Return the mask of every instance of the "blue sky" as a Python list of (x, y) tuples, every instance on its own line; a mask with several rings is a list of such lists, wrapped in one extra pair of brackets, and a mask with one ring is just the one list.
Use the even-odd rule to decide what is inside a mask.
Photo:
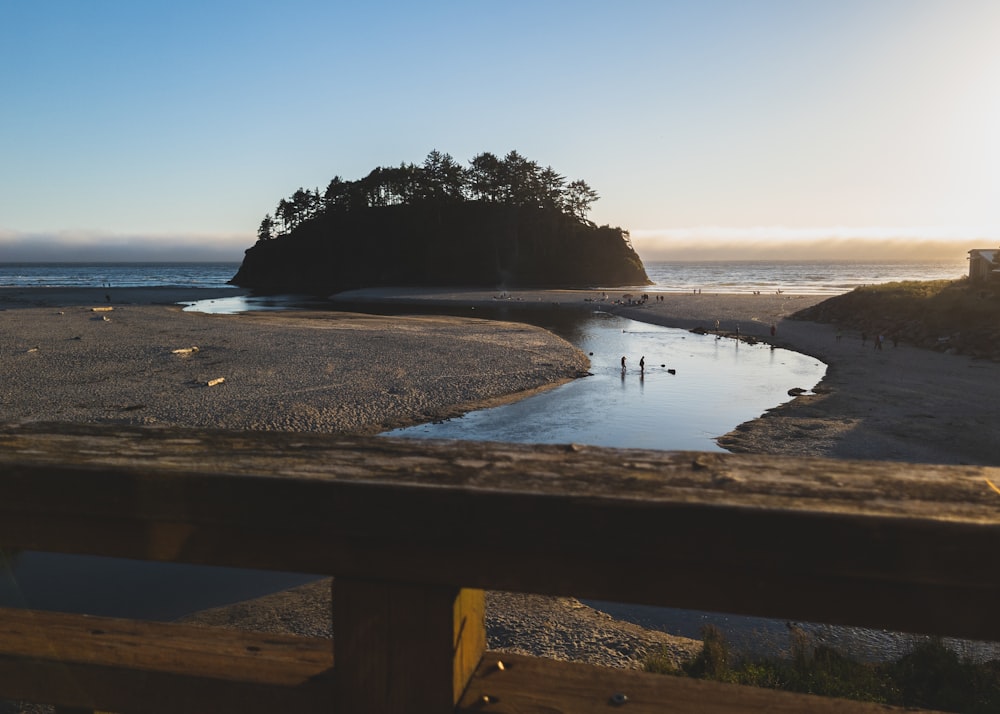
[(584, 178), (600, 195), (590, 218), (629, 229), (643, 257), (681, 257), (690, 246), (719, 245), (722, 259), (778, 243), (835, 239), (944, 240), (993, 246), (1000, 243), (1000, 3), (995, 0), (862, 0), (576, 2), (252, 2), (81, 0), (1, 0), (0, 13), (0, 260), (69, 256), (239, 259), (252, 242), (260, 218), (299, 186), (323, 188), (333, 175), (359, 179), (375, 166), (421, 161), (434, 148), (465, 162), (483, 150), (503, 154), (512, 149), (571, 178)]

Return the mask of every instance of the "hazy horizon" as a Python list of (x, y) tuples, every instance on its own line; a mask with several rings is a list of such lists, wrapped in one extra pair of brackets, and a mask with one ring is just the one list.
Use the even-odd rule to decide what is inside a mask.
[[(633, 237), (633, 245), (644, 262), (676, 261), (790, 261), (933, 262), (964, 261), (970, 249), (998, 247), (996, 241), (971, 239), (953, 240), (937, 239), (879, 238), (875, 239), (832, 237), (811, 239), (713, 238), (697, 237), (665, 239), (661, 237)], [(230, 238), (225, 241), (207, 241), (204, 237), (181, 241), (176, 238), (161, 242), (103, 242), (93, 236), (83, 243), (78, 239), (44, 239), (38, 236), (27, 236), (22, 239), (0, 236), (0, 253), (6, 263), (118, 263), (141, 262), (241, 262), (244, 250), (252, 244)]]
[(633, 239), (633, 244), (644, 261), (686, 260), (691, 261), (736, 260), (849, 261), (881, 262), (916, 261), (920, 262), (943, 261), (962, 261), (967, 259), (969, 250), (998, 247), (998, 241), (988, 239), (894, 238), (869, 238), (832, 235), (820, 238), (751, 238), (697, 237), (664, 239), (653, 236)]

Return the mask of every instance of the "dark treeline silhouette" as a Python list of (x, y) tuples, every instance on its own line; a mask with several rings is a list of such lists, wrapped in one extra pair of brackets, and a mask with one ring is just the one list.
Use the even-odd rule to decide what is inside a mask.
[(447, 204), (468, 201), (480, 201), (515, 206), (530, 206), (556, 209), (584, 220), (592, 204), (600, 197), (584, 180), (569, 181), (550, 167), (543, 168), (512, 150), (502, 159), (489, 152), (478, 154), (464, 168), (449, 154), (432, 150), (420, 166), (404, 163), (397, 167), (377, 167), (361, 180), (348, 181), (336, 175), (323, 191), (300, 188), (289, 198), (280, 200), (274, 212), (265, 216), (258, 230), (258, 239), (267, 240), (289, 234), (301, 224), (329, 212), (343, 212), (399, 205), (413, 205), (423, 203)]
[(249, 249), (232, 284), (263, 290), (326, 293), (361, 287), (434, 285), (571, 287), (637, 285), (648, 284), (648, 277), (624, 230), (594, 224), (585, 218), (598, 194), (582, 180), (570, 181), (511, 150), (502, 160), (489, 152), (477, 155), (464, 168), (448, 154), (432, 150), (421, 166), (402, 164), (397, 168), (376, 168), (361, 180), (348, 181), (336, 176), (323, 192), (300, 188), (261, 221), (256, 245)]

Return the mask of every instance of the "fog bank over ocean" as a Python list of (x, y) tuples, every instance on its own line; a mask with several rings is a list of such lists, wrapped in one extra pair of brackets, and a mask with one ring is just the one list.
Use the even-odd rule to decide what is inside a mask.
[(56, 262), (62, 263), (175, 262), (240, 262), (245, 251), (257, 239), (250, 234), (225, 235), (211, 234), (114, 234), (92, 231), (63, 231), (47, 233), (35, 233), (11, 231), (0, 228), (0, 263)]
[[(778, 227), (723, 228), (635, 229), (630, 231), (632, 244), (644, 262), (677, 261), (791, 260), (796, 261), (958, 261), (966, 259), (969, 249), (1000, 247), (1000, 227), (928, 228), (816, 228), (795, 229)], [(117, 234), (95, 231), (19, 232), (0, 228), (0, 262), (238, 262), (257, 239), (253, 234)]]
[(645, 262), (667, 261), (758, 260), (827, 261), (964, 261), (970, 249), (1000, 247), (1000, 228), (983, 227), (950, 231), (939, 229), (788, 229), (780, 228), (631, 230), (632, 244)]

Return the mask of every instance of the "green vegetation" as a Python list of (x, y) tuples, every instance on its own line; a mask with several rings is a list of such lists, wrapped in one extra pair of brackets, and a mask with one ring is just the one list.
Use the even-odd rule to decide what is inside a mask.
[(969, 281), (964, 278), (952, 281), (903, 282), (858, 288), (846, 294), (834, 297), (797, 313), (795, 318), (835, 324), (844, 328), (867, 332), (871, 336), (882, 334), (889, 339), (942, 351), (947, 350), (979, 357), (1000, 359), (1000, 284)]
[(703, 645), (699, 654), (677, 668), (666, 654), (652, 654), (645, 662), (646, 671), (811, 694), (910, 707), (917, 707), (974, 714), (1000, 711), (1000, 661), (977, 663), (960, 658), (938, 639), (930, 639), (914, 647), (913, 651), (894, 662), (866, 663), (856, 661), (827, 646), (814, 644), (803, 630), (793, 629), (791, 656), (785, 659), (733, 656), (722, 634), (712, 625), (702, 629)]
[(324, 191), (300, 189), (261, 220), (257, 242), (248, 252), (232, 284), (267, 291), (324, 294), (361, 287), (394, 286), (582, 287), (646, 285), (650, 280), (624, 229), (596, 225), (585, 218), (597, 195), (583, 180), (569, 181), (549, 167), (543, 168), (512, 150), (502, 160), (489, 153), (478, 154), (465, 169), (450, 156), (433, 150), (421, 166), (405, 164), (395, 168), (377, 168), (356, 182), (335, 177)]

